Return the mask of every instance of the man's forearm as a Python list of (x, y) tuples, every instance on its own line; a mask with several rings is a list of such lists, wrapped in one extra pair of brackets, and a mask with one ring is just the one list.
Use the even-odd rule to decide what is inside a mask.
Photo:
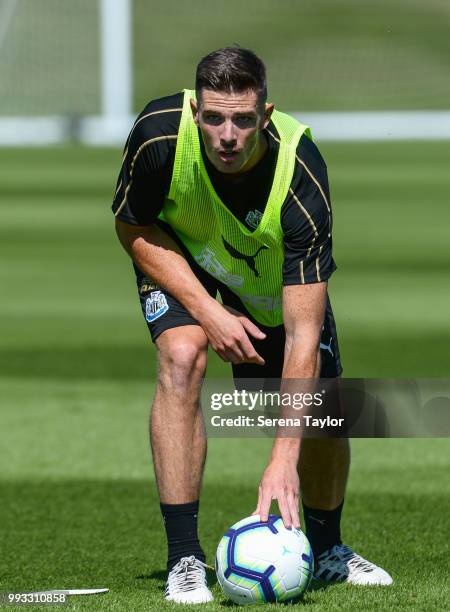
[[(320, 356), (315, 342), (302, 345), (299, 339), (287, 337), (286, 342), (285, 354), (281, 385), (280, 394), (309, 393), (314, 393), (314, 383), (311, 381), (319, 376), (320, 366)], [(285, 461), (297, 463), (300, 454), (302, 435), (302, 428), (296, 428), (295, 432), (288, 432), (284, 429), (279, 431), (274, 441), (271, 453), (271, 461)], [(291, 405), (281, 407), (280, 418), (291, 418), (298, 415)]]
[(310, 379), (319, 377), (320, 364), (319, 344), (315, 337), (309, 338), (305, 338), (287, 335), (286, 339), (283, 369), (282, 374), (282, 379)]
[(160, 286), (176, 298), (188, 311), (194, 318), (199, 319), (206, 303), (214, 301), (195, 275), (175, 241), (156, 225), (145, 227), (134, 228), (118, 221), (116, 227), (118, 236), (124, 248), (142, 272)]

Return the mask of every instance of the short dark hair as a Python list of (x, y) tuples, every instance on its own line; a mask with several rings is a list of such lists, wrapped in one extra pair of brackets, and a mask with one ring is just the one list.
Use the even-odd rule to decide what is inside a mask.
[(259, 103), (264, 104), (267, 98), (266, 70), (263, 61), (251, 50), (236, 46), (223, 48), (212, 52), (202, 58), (197, 67), (195, 87), (197, 99), (200, 99), (200, 91), (204, 88), (216, 91), (241, 92), (251, 89), (256, 91)]

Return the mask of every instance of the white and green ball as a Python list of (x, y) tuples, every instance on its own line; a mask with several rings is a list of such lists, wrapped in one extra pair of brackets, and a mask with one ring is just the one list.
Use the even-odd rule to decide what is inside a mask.
[(272, 602), (286, 602), (300, 598), (309, 586), (313, 572), (313, 554), (308, 540), (302, 531), (295, 529), (286, 529), (280, 516), (270, 515), (268, 522), (262, 523), (259, 516), (255, 515), (243, 519), (232, 526), (224, 535), (219, 544), (216, 555), (216, 571), (218, 580), (226, 595), (236, 603), (245, 604)]

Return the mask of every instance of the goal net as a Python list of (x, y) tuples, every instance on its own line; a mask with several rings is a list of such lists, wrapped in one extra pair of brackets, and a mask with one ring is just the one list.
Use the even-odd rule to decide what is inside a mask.
[(132, 85), (131, 0), (0, 0), (0, 144), (45, 144), (73, 138), (102, 142), (115, 141), (128, 129), (131, 115)]
[(33, 115), (37, 116), (98, 114), (101, 110), (99, 23), (99, 4), (92, 0), (0, 0), (0, 115)]

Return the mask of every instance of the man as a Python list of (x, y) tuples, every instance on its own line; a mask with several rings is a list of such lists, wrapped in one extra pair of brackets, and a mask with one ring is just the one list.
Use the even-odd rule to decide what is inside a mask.
[[(242, 48), (224, 48), (203, 58), (197, 68), (195, 93), (189, 91), (150, 102), (138, 118), (128, 138), (113, 206), (119, 239), (133, 260), (142, 307), (158, 356), (158, 378), (151, 416), (151, 443), (157, 484), (168, 541), (168, 578), (165, 598), (179, 603), (201, 603), (213, 599), (205, 581), (205, 557), (197, 536), (198, 501), (206, 453), (206, 439), (199, 401), (201, 382), (205, 372), (208, 344), (224, 361), (231, 362), (235, 379), (339, 377), (341, 370), (335, 325), (327, 293), (327, 280), (336, 268), (332, 258), (331, 213), (326, 167), (308, 129), (266, 102), (265, 64), (252, 52)], [(277, 437), (260, 485), (256, 512), (267, 521), (271, 500), (276, 498), (286, 527), (299, 527), (300, 481), (306, 530), (316, 558), (316, 576), (327, 581), (345, 580), (356, 584), (391, 584), (390, 575), (341, 544), (340, 519), (349, 465), (349, 447), (346, 439), (317, 440)], [(223, 304), (214, 299), (219, 291)]]

